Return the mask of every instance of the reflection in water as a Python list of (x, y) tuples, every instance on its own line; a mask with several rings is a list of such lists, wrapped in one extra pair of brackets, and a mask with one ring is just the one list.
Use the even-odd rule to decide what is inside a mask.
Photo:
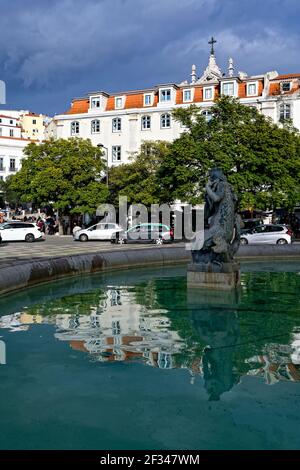
[(204, 349), (202, 359), (203, 373), (205, 385), (210, 400), (218, 400), (222, 393), (230, 390), (239, 379), (238, 373), (234, 369), (234, 348), (239, 339), (239, 327), (237, 315), (235, 311), (217, 311), (213, 312), (205, 311), (196, 311), (192, 316), (192, 322), (195, 330), (207, 345)]
[(190, 300), (187, 295), (184, 278), (180, 277), (147, 280), (131, 286), (117, 285), (66, 296), (24, 307), (20, 312), (0, 317), (0, 329), (7, 329), (13, 332), (27, 331), (35, 325), (46, 324), (55, 326), (55, 339), (68, 343), (73, 350), (85, 352), (93, 361), (109, 362), (120, 361), (139, 361), (145, 364), (163, 369), (185, 368), (189, 370), (192, 384), (197, 374), (203, 378), (206, 391), (210, 400), (219, 400), (223, 393), (230, 391), (244, 375), (262, 377), (268, 385), (281, 381), (300, 381), (300, 314), (299, 299), (295, 294), (299, 288), (299, 276), (293, 273), (249, 273), (243, 275), (241, 296), (233, 302), (215, 302), (202, 297)]

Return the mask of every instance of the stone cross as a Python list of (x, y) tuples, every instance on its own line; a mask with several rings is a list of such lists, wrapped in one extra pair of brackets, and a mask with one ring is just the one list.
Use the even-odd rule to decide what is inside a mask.
[(218, 43), (217, 42), (213, 36), (212, 36), (211, 40), (207, 43), (211, 45), (211, 55), (214, 55), (214, 44)]

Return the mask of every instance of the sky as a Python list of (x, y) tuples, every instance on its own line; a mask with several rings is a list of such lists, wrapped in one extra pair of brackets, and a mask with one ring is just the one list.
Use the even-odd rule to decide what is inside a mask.
[(300, 0), (0, 0), (0, 79), (6, 82), (7, 92), (6, 109), (28, 109), (35, 112), (52, 115), (61, 113), (68, 109), (73, 98), (83, 96), (89, 92), (102, 90), (110, 93), (147, 88), (164, 83), (177, 83), (190, 78), (192, 63), (196, 64), (197, 72), (200, 76), (208, 63), (210, 47), (207, 40), (213, 35), (218, 41), (215, 47), (218, 64), (225, 73), (229, 57), (233, 57), (236, 70), (258, 75), (274, 69), (281, 73), (300, 72), (299, 48), (300, 40)]

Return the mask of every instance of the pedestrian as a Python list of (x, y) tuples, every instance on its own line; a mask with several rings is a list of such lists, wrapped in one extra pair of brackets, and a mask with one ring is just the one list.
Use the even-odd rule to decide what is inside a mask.
[(77, 231), (81, 230), (81, 227), (75, 223), (73, 225), (73, 229), (72, 231), (73, 237)]

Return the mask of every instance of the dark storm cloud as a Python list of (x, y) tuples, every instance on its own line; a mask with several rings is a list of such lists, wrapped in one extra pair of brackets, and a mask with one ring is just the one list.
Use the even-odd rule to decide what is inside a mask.
[(1, 0), (0, 35), (0, 77), (7, 81), (8, 97), (8, 107), (25, 108), (51, 113), (63, 111), (72, 98), (92, 90), (102, 89), (112, 91), (141, 88), (164, 82), (177, 82), (189, 77), (191, 64), (196, 63), (200, 74), (207, 62), (209, 47), (206, 40), (213, 34), (218, 38), (216, 50), (218, 62), (224, 70), (229, 56), (234, 58), (237, 69), (254, 74), (276, 69), (282, 72), (300, 71), (300, 66), (298, 57), (300, 2), (296, 0), (183, 0), (28, 0)]

